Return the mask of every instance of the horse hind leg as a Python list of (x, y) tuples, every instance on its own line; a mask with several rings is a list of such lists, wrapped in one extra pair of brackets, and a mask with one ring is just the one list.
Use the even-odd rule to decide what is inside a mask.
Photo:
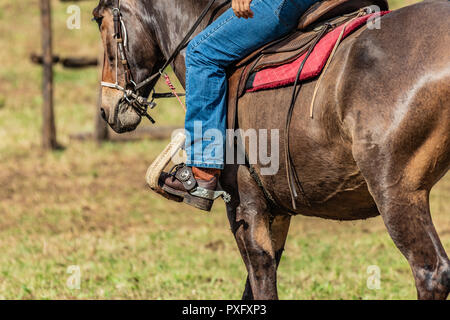
[[(432, 187), (448, 170), (450, 163), (450, 126), (448, 108), (433, 109), (429, 104), (429, 112), (434, 113), (432, 117), (426, 110), (420, 114), (421, 120), (405, 117), (403, 122), (404, 126), (392, 131), (375, 143), (367, 132), (357, 132), (353, 148), (353, 154), (373, 196), (390, 235), (396, 245), (409, 262), (414, 276), (419, 299), (446, 299), (450, 290), (450, 262), (433, 224), (430, 213), (429, 198), (429, 193)], [(439, 120), (433, 122), (433, 116)]]
[(396, 245), (409, 262), (416, 284), (418, 299), (446, 299), (450, 290), (450, 262), (444, 249), (431, 219), (429, 203), (429, 189), (420, 189), (416, 190), (410, 189), (401, 182), (387, 183), (389, 177), (382, 175), (376, 177), (366, 174), (366, 180), (390, 235)]
[(416, 283), (417, 293), (419, 299), (446, 299), (450, 290), (450, 262), (441, 243), (430, 216), (429, 201), (429, 196), (428, 191), (422, 190), (415, 192), (405, 192), (401, 190), (387, 190), (377, 197), (377, 203), (380, 203), (381, 213), (386, 226), (395, 244), (407, 259), (411, 267)]

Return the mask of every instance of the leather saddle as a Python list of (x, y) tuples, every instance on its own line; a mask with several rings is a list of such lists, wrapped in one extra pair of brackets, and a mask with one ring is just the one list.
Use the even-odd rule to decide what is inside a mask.
[(312, 24), (342, 15), (350, 13), (364, 7), (376, 5), (382, 11), (388, 10), (389, 8), (387, 0), (324, 0), (316, 3), (307, 10), (299, 20), (298, 29), (303, 30), (307, 29)]
[(228, 109), (228, 127), (232, 129), (235, 128), (235, 118), (238, 99), (245, 93), (248, 80), (251, 75), (260, 70), (269, 67), (274, 67), (289, 63), (296, 59), (305, 53), (321, 31), (326, 22), (334, 27), (341, 25), (357, 15), (359, 10), (366, 7), (375, 6), (377, 10), (384, 11), (389, 10), (389, 6), (387, 0), (325, 0), (316, 3), (307, 10), (302, 16), (299, 21), (298, 26), (291, 34), (267, 44), (252, 53), (234, 65), (232, 72), (234, 77), (239, 76), (238, 80), (234, 86), (230, 86)]
[(359, 9), (375, 5), (382, 11), (388, 10), (388, 5), (387, 0), (325, 0), (316, 3), (307, 10), (300, 19), (296, 30), (292, 33), (280, 39), (274, 41), (260, 48), (239, 62), (235, 66), (237, 69), (245, 67), (240, 82), (238, 90), (238, 97), (242, 96), (246, 88), (246, 84), (249, 76), (253, 73), (268, 67), (274, 67), (291, 62), (306, 52), (320, 31), (322, 26), (326, 23), (336, 27), (346, 22), (357, 15)]
[[(308, 58), (317, 43), (326, 33), (343, 24), (363, 14), (381, 11), (387, 11), (389, 8), (387, 0), (324, 0), (315, 4), (305, 12), (299, 21), (297, 29), (288, 35), (264, 46), (237, 63), (230, 73), (229, 83), (228, 114), (227, 120), (229, 129), (236, 129), (237, 111), (239, 98), (245, 93), (249, 77), (257, 71), (267, 67), (275, 67), (291, 62), (306, 53), (304, 61)], [(292, 166), (292, 160), (288, 147), (285, 156), (286, 170), (293, 208), (296, 209), (295, 200), (297, 194), (296, 190), (299, 185), (298, 179)], [(251, 175), (261, 188), (265, 196), (272, 205), (278, 206), (264, 187), (254, 169), (249, 165)], [(285, 137), (289, 135), (289, 122), (292, 115), (293, 106), (295, 106), (296, 88), (293, 89), (293, 99), (287, 115)], [(371, 12), (360, 9), (375, 6)]]

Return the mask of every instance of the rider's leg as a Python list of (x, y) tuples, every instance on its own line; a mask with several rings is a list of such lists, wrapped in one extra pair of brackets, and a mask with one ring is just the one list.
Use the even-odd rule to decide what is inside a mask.
[[(208, 184), (208, 189), (215, 190), (218, 173), (224, 166), (226, 127), (227, 81), (226, 69), (236, 61), (243, 58), (261, 46), (282, 36), (294, 29), (302, 13), (312, 4), (319, 0), (253, 0), (251, 6), (255, 17), (251, 19), (240, 19), (236, 17), (231, 9), (227, 11), (191, 41), (186, 51), (186, 95), (187, 110), (185, 123), (187, 162), (187, 166), (195, 168), (193, 172), (194, 177), (199, 178), (199, 172), (208, 171), (213, 178)], [(164, 175), (162, 183), (168, 186), (167, 190), (183, 188), (181, 183)]]
[(261, 46), (282, 36), (295, 28), (301, 15), (315, 0), (254, 0), (250, 6), (255, 16), (251, 19), (240, 19), (236, 17), (231, 9), (226, 12), (190, 42), (186, 54), (186, 101), (188, 108), (186, 115), (185, 124), (187, 136), (186, 149), (188, 157), (186, 165), (204, 168), (210, 168), (223, 169), (225, 144), (227, 89), (226, 67), (243, 58)]

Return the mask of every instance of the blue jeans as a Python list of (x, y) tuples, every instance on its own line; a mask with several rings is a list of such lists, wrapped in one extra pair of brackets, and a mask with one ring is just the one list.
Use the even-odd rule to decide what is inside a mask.
[(253, 0), (250, 7), (254, 13), (254, 18), (250, 19), (237, 18), (231, 8), (228, 10), (189, 43), (186, 53), (186, 98), (187, 110), (185, 122), (187, 162), (188, 166), (223, 169), (226, 137), (227, 91), (227, 81), (226, 68), (265, 44), (277, 39), (293, 30), (296, 26), (300, 17), (311, 5), (320, 0)]

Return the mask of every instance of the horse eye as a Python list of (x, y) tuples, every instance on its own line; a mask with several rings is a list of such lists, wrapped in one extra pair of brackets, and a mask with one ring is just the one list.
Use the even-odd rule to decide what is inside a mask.
[(93, 16), (92, 21), (95, 21), (98, 25), (100, 27), (102, 23), (103, 19), (103, 17), (94, 17)]

